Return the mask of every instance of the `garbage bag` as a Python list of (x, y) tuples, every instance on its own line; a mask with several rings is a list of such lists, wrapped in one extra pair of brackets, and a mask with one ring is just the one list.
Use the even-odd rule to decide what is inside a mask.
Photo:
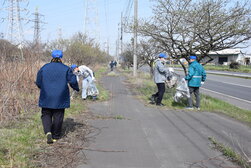
[(166, 83), (166, 84), (168, 88), (172, 88), (176, 86), (174, 85), (176, 85), (178, 80), (178, 76), (174, 73), (172, 74), (167, 78)]
[(178, 81), (176, 89), (176, 92), (174, 96), (174, 100), (175, 102), (179, 102), (182, 98), (190, 98), (190, 94), (188, 86), (186, 81), (183, 77), (182, 79)]
[(172, 88), (175, 87), (176, 84), (179, 77), (180, 76), (175, 73), (173, 68), (168, 68), (168, 72), (169, 72), (167, 77), (166, 78), (166, 84), (168, 88)]
[(87, 90), (87, 95), (90, 96), (96, 96), (100, 93), (99, 92), (94, 81), (92, 81), (88, 87)]

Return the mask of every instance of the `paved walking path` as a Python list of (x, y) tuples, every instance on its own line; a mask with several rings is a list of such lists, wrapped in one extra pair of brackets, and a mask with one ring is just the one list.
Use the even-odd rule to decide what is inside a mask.
[[(251, 158), (251, 128), (240, 123), (222, 116), (213, 113), (185, 111), (174, 111), (159, 107), (146, 105), (135, 97), (124, 84), (124, 78), (120, 76), (115, 77), (105, 77), (102, 81), (104, 85), (112, 94), (111, 100), (107, 102), (97, 103), (90, 105), (90, 110), (95, 114), (103, 117), (96, 120), (90, 120), (89, 123), (96, 130), (90, 135), (91, 139), (89, 148), (93, 151), (84, 151), (87, 158), (87, 164), (78, 166), (78, 168), (196, 168), (200, 167), (207, 168), (223, 168), (233, 165), (220, 155), (222, 154), (212, 149), (208, 137), (214, 137), (220, 142), (232, 144), (239, 150), (239, 144)], [(122, 119), (113, 119), (113, 117), (124, 118)]]

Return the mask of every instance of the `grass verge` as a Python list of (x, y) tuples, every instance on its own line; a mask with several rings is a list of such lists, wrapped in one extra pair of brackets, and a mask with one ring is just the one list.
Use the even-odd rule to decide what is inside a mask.
[(221, 143), (217, 142), (217, 140), (215, 138), (211, 137), (207, 138), (210, 140), (213, 146), (213, 148), (214, 148), (219, 151), (225, 156), (233, 162), (242, 167), (243, 168), (251, 168), (251, 165), (249, 161), (244, 158), (239, 154), (235, 152), (232, 148), (225, 145)]
[[(248, 66), (241, 65), (239, 69), (230, 69), (229, 66), (223, 65), (206, 65), (204, 66), (205, 70), (209, 70), (224, 71), (236, 72), (247, 73), (251, 73), (251, 67), (250, 65)], [(179, 65), (170, 65), (170, 67), (176, 67), (180, 68), (183, 66)], [(188, 65), (185, 66), (188, 68)]]
[[(33, 112), (30, 116), (24, 116), (24, 118), (17, 121), (10, 122), (0, 127), (0, 167), (5, 168), (13, 168), (11, 167), (20, 168), (32, 168), (36, 167), (36, 163), (32, 161), (37, 159), (35, 158), (35, 154), (41, 152), (47, 146), (46, 141), (45, 134), (44, 136), (42, 124), (40, 117), (41, 115), (39, 107), (34, 111), (38, 111), (34, 114)], [(74, 99), (71, 103), (71, 108), (67, 109), (65, 113), (65, 118), (80, 114), (86, 111), (86, 105), (79, 99)], [(98, 99), (102, 101), (109, 99), (109, 92), (103, 88), (99, 82), (96, 83), (100, 93)], [(96, 76), (97, 80), (100, 79), (106, 70), (106, 67), (100, 67), (96, 72)]]
[[(40, 111), (34, 115), (28, 118), (24, 121), (14, 123), (6, 125), (5, 127), (0, 129), (0, 135), (1, 139), (0, 144), (0, 167), (9, 167), (26, 168), (35, 167), (33, 162), (35, 153), (40, 151), (46, 145), (46, 139), (44, 134), (40, 117)], [(66, 118), (72, 115), (79, 114), (85, 110), (84, 104), (79, 102), (79, 100), (74, 100), (71, 105), (71, 108), (67, 109), (65, 113)]]
[[(221, 100), (205, 95), (201, 94), (201, 111), (206, 111), (219, 113), (224, 114), (231, 117), (243, 122), (248, 123), (248, 125), (251, 125), (251, 111), (247, 110), (241, 109), (235, 106)], [(126, 72), (123, 73), (127, 75), (129, 83), (133, 86), (133, 90), (138, 94), (138, 96), (146, 102), (147, 102), (151, 101), (149, 99), (153, 93), (154, 94), (157, 90), (157, 88), (155, 84), (151, 78), (149, 74), (143, 73), (139, 73), (137, 78), (133, 78), (131, 74), (131, 71), (130, 73)], [(166, 105), (167, 108), (176, 109), (183, 109), (187, 106), (187, 101), (183, 100), (179, 103), (174, 102), (173, 97), (175, 93), (175, 88), (170, 88), (172, 89), (166, 89), (166, 91), (163, 98), (162, 103)]]

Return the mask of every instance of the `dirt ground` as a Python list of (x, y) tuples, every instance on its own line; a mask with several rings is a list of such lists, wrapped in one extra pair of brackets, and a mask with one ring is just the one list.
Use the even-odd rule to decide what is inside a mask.
[(83, 113), (75, 116), (71, 118), (65, 118), (63, 125), (62, 135), (63, 135), (61, 139), (54, 143), (50, 145), (46, 145), (33, 157), (35, 158), (34, 162), (36, 167), (51, 168), (71, 168), (75, 167), (80, 164), (84, 164), (86, 160), (84, 152), (86, 150), (88, 150), (88, 145), (92, 138), (90, 135), (96, 129), (89, 125), (88, 126), (87, 120), (96, 118), (89, 112), (87, 111)]

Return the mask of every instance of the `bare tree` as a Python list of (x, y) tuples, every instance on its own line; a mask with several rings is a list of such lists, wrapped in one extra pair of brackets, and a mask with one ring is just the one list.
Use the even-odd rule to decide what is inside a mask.
[(160, 46), (157, 41), (153, 40), (154, 39), (150, 39), (147, 41), (140, 41), (139, 48), (139, 55), (138, 55), (144, 64), (147, 64), (150, 68), (150, 74), (153, 75), (154, 60), (155, 61), (157, 57), (157, 55), (163, 50), (158, 46)]
[[(127, 66), (128, 70), (131, 67), (133, 67), (133, 44), (127, 44), (125, 48), (123, 53), (122, 53), (120, 57), (121, 57), (123, 63), (121, 64), (125, 64), (122, 66)], [(150, 59), (149, 55), (147, 55), (148, 50), (144, 50), (148, 47), (145, 45), (149, 45), (146, 43), (145, 42), (143, 46), (143, 40), (142, 43), (138, 44), (137, 57), (138, 55), (137, 68), (138, 68), (144, 65), (148, 62), (148, 59)], [(144, 49), (143, 47), (144, 45)]]
[(156, 0), (156, 5), (153, 9), (154, 17), (149, 20), (140, 22), (139, 33), (143, 36), (148, 36), (159, 42), (161, 44), (161, 48), (169, 54), (172, 58), (176, 59), (182, 65), (185, 72), (186, 73), (185, 67), (179, 58), (184, 58), (188, 60), (189, 55), (196, 53), (200, 53), (198, 58), (199, 62), (203, 59), (205, 64), (213, 60), (213, 58), (209, 56), (209, 51), (216, 51), (224, 49), (236, 47), (238, 44), (242, 44), (251, 38), (251, 19), (250, 1), (237, 1), (235, 2), (227, 0)]

